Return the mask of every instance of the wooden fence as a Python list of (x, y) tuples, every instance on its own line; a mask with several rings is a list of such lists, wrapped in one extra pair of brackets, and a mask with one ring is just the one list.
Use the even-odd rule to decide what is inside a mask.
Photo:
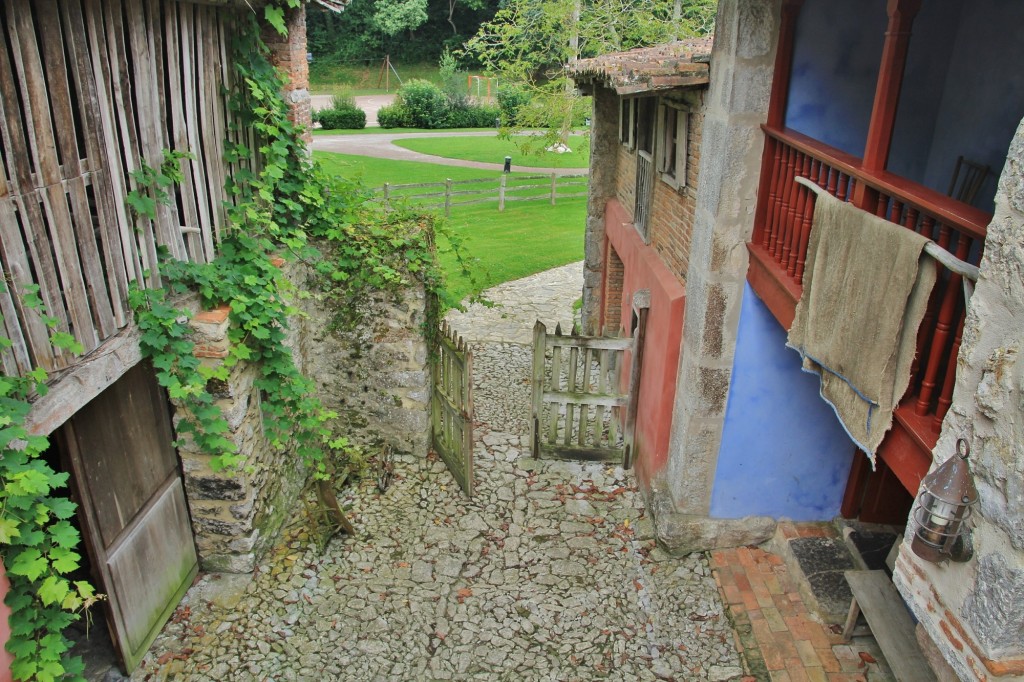
[[(233, 132), (225, 92), (230, 85), (229, 48), (236, 10), (165, 0), (8, 0), (0, 5), (0, 30), (7, 46), (0, 53), (0, 264), (8, 292), (0, 294), (1, 332), (14, 343), (1, 357), (4, 374), (21, 374), (36, 366), (51, 370), (69, 366), (73, 356), (50, 347), (49, 333), (38, 312), (24, 305), (22, 293), (36, 285), (49, 315), (57, 320), (56, 330), (71, 333), (90, 352), (129, 323), (128, 286), (134, 282), (157, 285), (157, 247), (166, 247), (173, 258), (196, 261), (210, 261), (224, 220), (224, 179), (237, 170), (223, 161), (224, 140), (245, 141), (252, 131)], [(164, 149), (192, 152), (194, 158), (183, 163), (184, 180), (168, 205), (158, 205), (155, 220), (137, 218), (126, 209), (125, 196), (139, 187), (132, 174), (146, 164), (159, 167)]]
[[(497, 202), (499, 211), (504, 211), (506, 202), (548, 200), (555, 206), (557, 199), (587, 197), (588, 175), (560, 175), (553, 174), (548, 175), (516, 176), (501, 175), (497, 178), (482, 178), (456, 181), (448, 179), (442, 182), (399, 184), (386, 183), (381, 187), (373, 189), (389, 208), (392, 201), (399, 199), (413, 201), (426, 208), (443, 208), (446, 216), (450, 216), (451, 207)], [(483, 186), (472, 189), (467, 188), (473, 185)], [(420, 193), (414, 190), (428, 190)]]
[(472, 497), (474, 493), (473, 438), (472, 351), (465, 342), (445, 321), (439, 330), (438, 341), (431, 367), (432, 379), (431, 422), (431, 443), (467, 496)]
[(628, 349), (636, 358), (639, 338), (583, 337), (573, 328), (571, 335), (564, 335), (559, 325), (551, 335), (539, 320), (534, 328), (531, 423), (531, 448), (534, 456), (593, 461), (614, 461), (630, 467), (636, 413), (633, 408), (639, 377), (630, 376), (630, 388), (626, 393), (620, 390), (624, 354)]

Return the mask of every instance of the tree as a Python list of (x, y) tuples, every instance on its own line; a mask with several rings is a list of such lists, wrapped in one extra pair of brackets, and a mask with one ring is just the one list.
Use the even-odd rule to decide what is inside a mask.
[(403, 31), (413, 31), (419, 27), (427, 21), (427, 0), (375, 0), (374, 7), (373, 22), (385, 35), (394, 36)]
[(533, 105), (523, 108), (517, 125), (559, 130), (559, 137), (565, 137), (581, 106), (564, 67), (576, 59), (661, 43), (677, 38), (707, 35), (713, 26), (717, 0), (509, 0), (491, 21), (482, 25), (478, 33), (466, 45), (466, 51), (490, 72), (497, 75), (505, 84), (516, 84), (530, 92)]

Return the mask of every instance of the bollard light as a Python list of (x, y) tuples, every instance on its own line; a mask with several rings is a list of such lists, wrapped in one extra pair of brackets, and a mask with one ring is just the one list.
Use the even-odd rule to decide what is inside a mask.
[(505, 156), (504, 161), (503, 173), (510, 173), (512, 157), (510, 156)]
[(972, 478), (967, 460), (970, 450), (967, 440), (957, 439), (956, 454), (923, 479), (920, 492), (915, 503), (913, 517), (918, 525), (911, 546), (917, 556), (929, 562), (938, 563), (948, 560), (959, 562), (969, 561), (973, 555), (973, 548), (966, 522), (970, 516), (971, 508), (978, 500), (978, 493)]

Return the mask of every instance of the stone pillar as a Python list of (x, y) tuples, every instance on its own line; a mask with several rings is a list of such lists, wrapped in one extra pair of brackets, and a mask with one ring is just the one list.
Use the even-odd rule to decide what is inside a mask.
[(593, 96), (593, 110), (591, 136), (591, 158), (607, 160), (603, 163), (591, 166), (589, 184), (585, 239), (584, 283), (583, 288), (582, 329), (584, 334), (595, 335), (602, 333), (600, 328), (603, 305), (602, 294), (605, 260), (605, 228), (604, 224), (606, 204), (616, 193), (616, 160), (618, 156), (618, 140), (619, 110), (618, 99), (614, 91), (595, 84)]
[[(228, 431), (223, 435), (234, 443), (236, 450), (245, 460), (238, 470), (214, 472), (209, 465), (210, 455), (200, 451), (189, 436), (178, 431), (180, 458), (196, 544), (203, 570), (244, 573), (254, 570), (260, 555), (274, 537), (304, 481), (304, 467), (297, 465), (294, 454), (275, 450), (264, 438), (259, 390), (253, 385), (259, 373), (255, 365), (243, 362), (234, 367), (226, 381), (211, 381), (208, 387), (227, 421)], [(206, 364), (216, 367), (229, 353), (229, 309), (225, 306), (213, 310), (200, 312), (191, 319), (196, 355)], [(175, 402), (174, 423), (176, 430), (184, 416), (183, 408)]]
[(1024, 126), (1022, 122), (1010, 147), (996, 198), (996, 212), (988, 229), (980, 278), (968, 310), (958, 361), (955, 393), (933, 455), (936, 466), (953, 454), (956, 438), (965, 437), (971, 445), (970, 463), (981, 499), (972, 521), (975, 557), (967, 563), (930, 564), (915, 556), (908, 545), (915, 526), (911, 518), (893, 579), (929, 638), (962, 680), (1024, 680), (1024, 515), (1024, 362), (1021, 358), (1024, 326)]
[(306, 18), (305, 3), (296, 8), (286, 10), (287, 36), (282, 36), (272, 27), (264, 26), (262, 38), (270, 51), (270, 62), (280, 70), (286, 79), (285, 98), (291, 109), (290, 119), (298, 125), (305, 126), (306, 132), (303, 138), (308, 145), (312, 142), (311, 129), (312, 125), (306, 38)]
[(759, 126), (766, 120), (780, 16), (779, 0), (721, 0), (718, 10), (703, 135), (692, 248), (688, 268), (685, 321), (667, 469), (664, 480), (656, 481), (652, 495), (667, 494), (670, 502), (660, 501), (657, 507), (699, 517), (708, 515), (731, 375), (741, 300), (748, 262), (745, 245), (752, 233), (764, 139)]

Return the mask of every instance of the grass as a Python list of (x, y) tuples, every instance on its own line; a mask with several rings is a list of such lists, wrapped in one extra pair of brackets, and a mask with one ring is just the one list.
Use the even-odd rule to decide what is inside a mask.
[[(315, 59), (310, 65), (310, 89), (313, 94), (337, 94), (342, 91), (355, 95), (386, 94), (385, 82), (381, 77), (383, 60), (358, 63), (332, 63), (327, 59)], [(391, 62), (403, 82), (415, 78), (440, 84), (437, 64), (399, 64)], [(399, 86), (399, 80), (392, 71), (390, 77), (390, 92), (395, 92)]]
[[(586, 206), (586, 199), (563, 199), (553, 207), (546, 201), (508, 203), (505, 212), (499, 212), (495, 204), (453, 207), (451, 217), (445, 220), (449, 229), (462, 240), (461, 255), (470, 261), (470, 276), (464, 276), (446, 241), (439, 239), (441, 265), (448, 279), (448, 289), (458, 301), (494, 285), (582, 259)], [(380, 186), (386, 182), (401, 183), (438, 182), (446, 178), (465, 180), (498, 175), (475, 169), (320, 152), (314, 152), (314, 158), (320, 161), (328, 172), (359, 179), (368, 186)], [(510, 184), (528, 174), (514, 173), (510, 177)]]
[[(360, 135), (414, 133), (437, 132), (418, 128), (382, 128), (375, 126), (361, 129), (343, 130), (344, 129), (333, 130), (315, 129), (311, 131), (314, 137), (336, 135)], [(441, 132), (471, 132), (492, 131), (497, 132), (492, 128), (456, 128), (454, 129), (446, 129)]]
[(589, 137), (574, 135), (569, 138), (568, 144), (573, 152), (560, 154), (537, 148), (534, 153), (524, 154), (520, 148), (525, 136), (517, 136), (510, 139), (503, 139), (498, 137), (428, 138), (415, 138), (396, 140), (394, 144), (418, 152), (451, 158), (482, 162), (502, 163), (505, 156), (512, 156), (514, 166), (533, 168), (577, 168), (584, 169), (589, 166)]

